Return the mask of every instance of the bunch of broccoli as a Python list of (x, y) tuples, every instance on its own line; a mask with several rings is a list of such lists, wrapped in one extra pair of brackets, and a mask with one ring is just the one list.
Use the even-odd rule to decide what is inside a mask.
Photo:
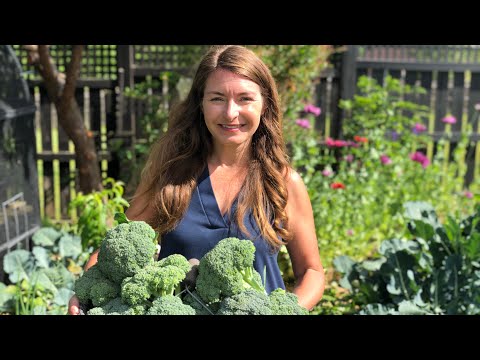
[(255, 247), (251, 241), (232, 237), (223, 239), (199, 261), (192, 258), (189, 262), (183, 255), (173, 254), (159, 261), (154, 260), (156, 249), (156, 232), (144, 221), (125, 221), (108, 231), (100, 246), (97, 263), (82, 275), (75, 283), (75, 292), (82, 304), (87, 304), (88, 315), (207, 315), (211, 314), (226, 315), (293, 315), (308, 314), (308, 311), (299, 305), (296, 295), (279, 288), (267, 295), (260, 275), (253, 267)]
[(222, 240), (200, 260), (198, 269), (199, 273), (196, 282), (196, 292), (204, 303), (211, 309), (212, 313), (220, 315), (305, 315), (309, 312), (299, 305), (297, 296), (279, 288), (267, 295), (259, 274), (253, 267), (255, 247), (251, 241), (230, 237)]
[(88, 270), (76, 281), (74, 290), (81, 303), (87, 306), (89, 315), (112, 314), (118, 315), (163, 314), (195, 314), (195, 310), (182, 302), (180, 298), (174, 295), (179, 292), (181, 283), (185, 278), (191, 267), (186, 258), (180, 255), (174, 254), (160, 261), (153, 260), (157, 250), (155, 242), (156, 234), (152, 227), (143, 221), (126, 221), (108, 231), (100, 246), (97, 263)]

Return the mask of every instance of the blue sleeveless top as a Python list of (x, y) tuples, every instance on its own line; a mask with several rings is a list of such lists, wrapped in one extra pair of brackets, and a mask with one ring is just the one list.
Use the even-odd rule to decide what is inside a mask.
[[(213, 191), (207, 166), (199, 178), (195, 189), (192, 194), (191, 201), (183, 218), (173, 230), (162, 236), (160, 253), (158, 258), (162, 259), (172, 254), (181, 254), (188, 259), (193, 258), (200, 259), (221, 240), (228, 237), (236, 237), (240, 239), (252, 239), (256, 248), (254, 266), (261, 276), (267, 292), (268, 293), (278, 288), (286, 289), (284, 284), (277, 261), (278, 251), (273, 251), (261, 234), (250, 211), (246, 213), (244, 224), (250, 233), (250, 237), (245, 236), (230, 218), (228, 213), (222, 216)], [(237, 203), (235, 199), (229, 214), (234, 214)], [(264, 270), (266, 274), (266, 281), (264, 277)]]

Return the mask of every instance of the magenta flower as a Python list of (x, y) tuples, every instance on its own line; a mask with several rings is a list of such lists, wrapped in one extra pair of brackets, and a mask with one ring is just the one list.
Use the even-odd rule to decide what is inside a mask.
[(296, 122), (296, 124), (303, 128), (308, 129), (310, 129), (310, 123), (308, 119), (297, 119)]
[(427, 129), (425, 125), (420, 123), (416, 123), (413, 128), (412, 131), (416, 134), (418, 134), (426, 131)]
[(351, 154), (349, 154), (345, 156), (344, 159), (346, 161), (350, 163), (354, 160), (354, 156)]
[(385, 155), (381, 155), (380, 158), (381, 163), (385, 165), (391, 164), (392, 162), (392, 160), (388, 157), (390, 156)]
[(314, 114), (315, 116), (319, 116), (321, 113), (321, 108), (317, 107), (313, 105), (309, 104), (304, 107), (304, 112)]
[(458, 121), (457, 120), (454, 116), (450, 115), (447, 116), (442, 119), (443, 124), (444, 123), (449, 124), (454, 124)]
[(351, 229), (349, 229), (346, 231), (346, 235), (348, 236), (352, 236), (354, 233), (355, 232)]
[(423, 168), (426, 168), (430, 163), (430, 161), (426, 155), (425, 155), (421, 152), (417, 151), (417, 152), (410, 154), (410, 159), (421, 164)]
[(343, 140), (335, 140), (331, 138), (327, 138), (326, 141), (326, 145), (329, 147), (344, 147), (348, 146), (348, 142)]
[(326, 169), (322, 171), (322, 175), (327, 177), (333, 174), (333, 172), (328, 169)]
[(469, 199), (472, 199), (473, 197), (473, 193), (467, 190), (467, 191), (464, 192), (464, 196)]

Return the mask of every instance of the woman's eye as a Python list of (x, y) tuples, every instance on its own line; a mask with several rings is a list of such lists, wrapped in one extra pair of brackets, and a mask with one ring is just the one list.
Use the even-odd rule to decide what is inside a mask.
[(223, 101), (223, 99), (218, 97), (217, 98), (213, 98), (209, 101)]
[(245, 102), (246, 101), (254, 101), (254, 99), (250, 97), (243, 97), (242, 96), (241, 101)]

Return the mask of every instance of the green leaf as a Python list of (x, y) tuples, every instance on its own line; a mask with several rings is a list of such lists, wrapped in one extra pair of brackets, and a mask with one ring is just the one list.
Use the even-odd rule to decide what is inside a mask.
[(81, 237), (69, 234), (65, 234), (60, 238), (59, 245), (59, 254), (62, 258), (69, 257), (75, 259), (82, 253)]
[(34, 246), (32, 250), (32, 253), (36, 261), (36, 266), (39, 267), (44, 268), (48, 268), (50, 265), (50, 261), (49, 254), (48, 250), (42, 247), (38, 246)]
[(115, 220), (119, 223), (117, 224), (128, 223), (131, 221), (129, 221), (124, 213), (122, 213), (116, 212), (114, 216), (114, 220)]
[(33, 255), (29, 252), (23, 249), (19, 249), (11, 252), (4, 256), (4, 271), (9, 274), (9, 279), (12, 283), (16, 283), (24, 279), (28, 279), (34, 268), (34, 259)]
[(32, 236), (32, 240), (35, 245), (45, 247), (49, 247), (54, 245), (57, 239), (58, 240), (61, 236), (61, 232), (60, 232), (55, 229), (51, 227), (45, 227), (47, 228), (42, 228), (35, 232), (36, 233)]
[(398, 311), (400, 315), (423, 315), (428, 314), (430, 313), (426, 310), (421, 308), (411, 301), (405, 301), (407, 300), (400, 302), (398, 307)]
[(373, 304), (368, 304), (358, 313), (361, 315), (390, 315), (399, 314), (395, 310), (391, 305)]
[(16, 287), (12, 285), (8, 286), (4, 285), (6, 284), (0, 283), (0, 312), (7, 312), (9, 313), (14, 312), (14, 299), (16, 298), (15, 293), (16, 293), (15, 288)]
[(379, 253), (385, 256), (385, 257), (389, 257), (390, 255), (401, 251), (405, 251), (410, 254), (416, 254), (420, 252), (420, 247), (418, 243), (414, 241), (407, 241), (400, 239), (389, 239), (391, 240), (386, 240), (382, 242), (379, 249)]
[(70, 289), (64, 288), (60, 288), (62, 289), (59, 289), (53, 300), (53, 303), (60, 306), (67, 306), (70, 299), (74, 294), (74, 293), (75, 292)]
[(372, 260), (366, 260), (361, 263), (361, 265), (365, 270), (370, 271), (376, 271), (380, 269), (382, 264), (386, 261), (386, 258), (383, 257), (378, 259)]
[(336, 270), (343, 274), (347, 274), (348, 275), (351, 271), (353, 267), (353, 266), (356, 262), (349, 257), (347, 256), (342, 255), (335, 258), (333, 261), (334, 266)]
[(34, 272), (33, 272), (31, 276), (31, 282), (32, 286), (34, 286), (38, 288), (42, 291), (46, 291), (52, 293), (54, 296), (58, 291), (58, 290), (54, 283), (53, 283), (47, 275), (47, 273), (42, 269), (39, 270)]

